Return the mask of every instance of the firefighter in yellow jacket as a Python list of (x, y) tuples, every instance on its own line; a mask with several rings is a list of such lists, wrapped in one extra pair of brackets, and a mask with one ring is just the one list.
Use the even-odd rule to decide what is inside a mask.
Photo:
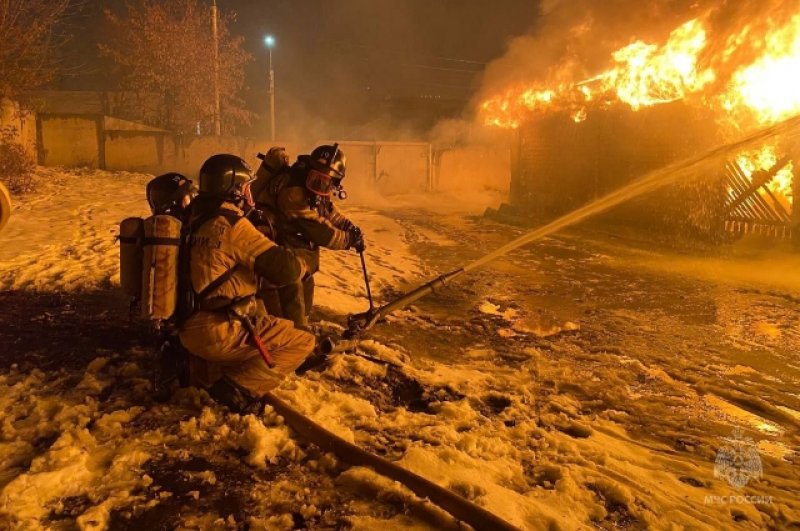
[(223, 376), (210, 387), (210, 395), (235, 410), (243, 410), (279, 383), (284, 376), (294, 371), (314, 349), (316, 339), (310, 333), (296, 329), (290, 321), (268, 315), (262, 303), (255, 298), (258, 276), (277, 286), (297, 283), (305, 274), (305, 268), (292, 251), (277, 245), (254, 227), (243, 215), (243, 207), (252, 202), (249, 189), (252, 178), (251, 170), (243, 160), (233, 155), (215, 155), (205, 162), (199, 174), (199, 193), (190, 206), (188, 256), (181, 277), (193, 299), (191, 315), (181, 320), (180, 341), (191, 354), (221, 369)]
[(308, 315), (313, 304), (314, 280), (313, 276), (319, 269), (319, 248), (323, 247), (334, 250), (354, 249), (359, 252), (365, 251), (363, 232), (335, 207), (332, 198), (347, 198), (341, 183), (345, 176), (346, 160), (344, 153), (335, 144), (319, 146), (309, 155), (303, 155), (290, 167), (278, 172), (264, 167), (268, 162), (267, 157), (259, 170), (259, 178), (256, 183), (259, 192), (255, 197), (257, 207), (273, 213), (279, 243), (293, 249), (305, 261), (308, 270), (302, 280), (278, 288), (282, 316), (292, 320), (298, 328), (308, 329)]

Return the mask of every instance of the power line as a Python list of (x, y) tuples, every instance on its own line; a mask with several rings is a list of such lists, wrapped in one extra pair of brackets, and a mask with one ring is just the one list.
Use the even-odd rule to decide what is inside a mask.
[(488, 63), (484, 62), (460, 58), (453, 58), (428, 54), (410, 53), (406, 50), (395, 50), (383, 48), (378, 48), (368, 45), (349, 42), (339, 42), (338, 45), (343, 46), (355, 47), (369, 50), (375, 52), (381, 52), (399, 55), (404, 55), (409, 57), (414, 56), (421, 58), (435, 59), (436, 60), (454, 62), (484, 66)]
[[(461, 74), (468, 74), (475, 75), (484, 73), (482, 69), (473, 70), (447, 67), (421, 64), (411, 63), (392, 62), (391, 67), (412, 68), (445, 72), (449, 72)], [(360, 62), (372, 63), (379, 62), (376, 59), (352, 54), (353, 55), (347, 54), (352, 60)], [(341, 56), (341, 53), (330, 50), (322, 50)]]

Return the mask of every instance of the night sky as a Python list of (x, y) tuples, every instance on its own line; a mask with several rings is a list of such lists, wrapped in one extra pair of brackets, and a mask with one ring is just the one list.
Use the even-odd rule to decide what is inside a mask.
[[(501, 55), (509, 39), (532, 30), (537, 18), (539, 3), (535, 0), (290, 0), (219, 0), (220, 10), (235, 10), (239, 16), (231, 31), (245, 37), (247, 50), (255, 57), (247, 70), (247, 89), (244, 95), (251, 110), (263, 114), (267, 108), (266, 88), (268, 55), (262, 39), (268, 32), (278, 39), (273, 56), (274, 62), (279, 123), (300, 122), (317, 119), (321, 122), (363, 122), (380, 101), (424, 97), (457, 101), (463, 109), (478, 86), (485, 63)], [(125, 3), (121, 0), (88, 0), (81, 16), (74, 20), (76, 35), (67, 63), (75, 66), (62, 78), (60, 87), (72, 89), (105, 89), (113, 81), (103, 72), (110, 67), (97, 58), (97, 41), (102, 38), (102, 8), (117, 9)]]

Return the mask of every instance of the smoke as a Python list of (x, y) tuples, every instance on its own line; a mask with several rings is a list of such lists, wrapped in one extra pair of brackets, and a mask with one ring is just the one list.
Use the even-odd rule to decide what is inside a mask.
[(479, 98), (503, 90), (513, 84), (540, 81), (552, 84), (567, 83), (592, 77), (608, 67), (609, 60), (613, 51), (637, 39), (660, 40), (679, 24), (698, 15), (707, 3), (694, 0), (662, 0), (655, 2), (642, 2), (635, 0), (546, 0), (541, 4), (539, 21), (533, 33), (512, 40), (505, 55), (491, 63), (486, 70)]

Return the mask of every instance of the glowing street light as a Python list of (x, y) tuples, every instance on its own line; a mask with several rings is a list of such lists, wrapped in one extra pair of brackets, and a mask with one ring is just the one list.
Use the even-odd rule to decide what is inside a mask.
[(276, 43), (275, 37), (271, 35), (266, 35), (264, 38), (264, 43), (269, 51), (269, 86), (268, 86), (270, 101), (270, 127), (271, 139), (274, 143), (276, 137), (275, 116), (275, 97), (274, 74), (272, 59), (272, 50)]

